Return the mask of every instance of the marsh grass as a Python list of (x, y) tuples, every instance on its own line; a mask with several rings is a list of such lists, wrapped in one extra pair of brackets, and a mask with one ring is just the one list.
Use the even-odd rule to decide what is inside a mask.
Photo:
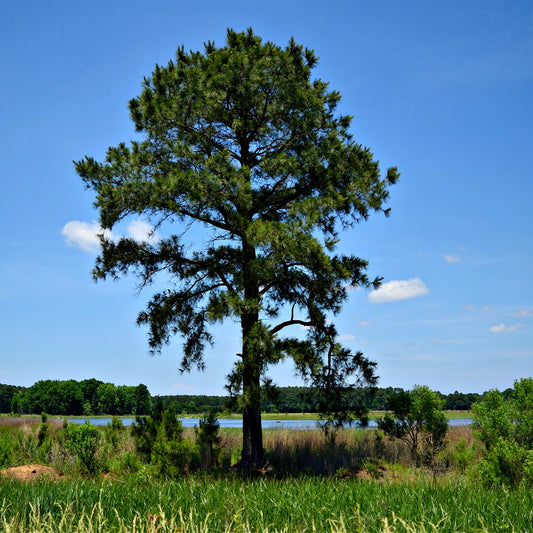
[[(157, 479), (148, 465), (142, 463), (136, 453), (129, 430), (119, 426), (103, 428), (98, 452), (100, 471), (87, 478), (73, 477), (76, 472), (72, 454), (63, 446), (64, 428), (60, 425), (25, 423), (0, 425), (0, 455), (6, 467), (31, 462), (40, 455), (50, 464), (71, 473), (58, 482), (46, 480), (27, 483), (0, 478), (0, 532), (40, 533), (49, 532), (191, 533), (224, 532), (377, 532), (394, 533), (491, 532), (523, 533), (533, 531), (533, 493), (522, 486), (509, 491), (501, 487), (485, 488), (466, 472), (477, 460), (480, 454), (470, 427), (452, 427), (447, 437), (448, 445), (441, 458), (447, 465), (447, 475), (435, 479), (412, 464), (409, 451), (403, 443), (389, 440), (379, 432), (348, 429), (340, 431), (334, 441), (327, 441), (320, 431), (265, 430), (264, 442), (272, 469), (252, 478), (229, 468), (239, 459), (242, 435), (239, 429), (221, 429), (222, 468), (209, 473), (196, 473), (170, 480)], [(195, 430), (184, 430), (184, 438), (194, 440)], [(369, 474), (362, 479), (357, 474), (362, 471)]]
[[(374, 465), (379, 462), (406, 467), (414, 466), (407, 446), (402, 441), (390, 440), (377, 430), (343, 429), (338, 432), (334, 441), (327, 440), (320, 430), (293, 430), (280, 428), (264, 430), (264, 441), (267, 461), (278, 476), (295, 475), (333, 475), (340, 470), (344, 472)], [(58, 472), (67, 475), (79, 475), (77, 459), (65, 443), (66, 432), (62, 423), (32, 421), (25, 420), (10, 424), (8, 419), (0, 422), (0, 468), (36, 462), (54, 467)], [(146, 467), (137, 452), (131, 433), (131, 428), (123, 427), (119, 420), (114, 423), (100, 428), (101, 436), (95, 458), (95, 474), (110, 473), (120, 476), (136, 472)], [(482, 446), (476, 444), (470, 426), (450, 427), (447, 437), (448, 445), (439, 458), (445, 470), (456, 470), (465, 475), (476, 464), (481, 456)], [(243, 434), (240, 429), (228, 428), (220, 430), (220, 469), (225, 472), (240, 459)], [(193, 449), (197, 436), (193, 428), (183, 430), (183, 437)]]
[(341, 470), (357, 470), (370, 464), (382, 461), (398, 464), (408, 465), (412, 463), (409, 451), (403, 442), (388, 439), (380, 432), (374, 430), (348, 429), (339, 430), (334, 440), (328, 440), (321, 431), (316, 430), (300, 431), (293, 431), (285, 429), (277, 429), (269, 430), (264, 433), (264, 441), (268, 459), (277, 471), (289, 474), (301, 473), (323, 475), (332, 475)]

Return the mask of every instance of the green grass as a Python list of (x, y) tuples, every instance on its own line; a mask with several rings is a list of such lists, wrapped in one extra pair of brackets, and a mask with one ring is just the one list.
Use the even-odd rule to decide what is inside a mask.
[(435, 486), (425, 481), (395, 483), (351, 480), (316, 477), (281, 480), (228, 477), (217, 479), (201, 476), (194, 476), (171, 482), (157, 482), (140, 474), (121, 482), (97, 481), (83, 481), (44, 482), (28, 484), (11, 481), (0, 481), (0, 530), (21, 532), (70, 531), (131, 532), (135, 531), (182, 532), (305, 531), (328, 532), (336, 531), (387, 532), (531, 532), (533, 521), (533, 494), (527, 489), (506, 490), (498, 488), (487, 490), (460, 480), (447, 480)]
[[(128, 429), (102, 428), (97, 470), (91, 478), (83, 478), (64, 442), (66, 430), (59, 426), (38, 423), (0, 424), (0, 462), (4, 467), (43, 461), (66, 475), (61, 481), (18, 482), (0, 477), (0, 531), (31, 533), (58, 532), (185, 533), (273, 531), (441, 533), (446, 532), (531, 532), (533, 521), (533, 492), (520, 487), (511, 491), (500, 488), (487, 489), (473, 481), (475, 472), (469, 470), (480, 458), (471, 427), (450, 427), (447, 449), (443, 453), (442, 464), (447, 466), (446, 474), (433, 484), (428, 470), (416, 468), (404, 443), (379, 437), (379, 432), (348, 429), (339, 432), (335, 442), (325, 441), (322, 431), (291, 431), (283, 428), (264, 431), (264, 444), (273, 470), (255, 477), (241, 477), (229, 466), (239, 459), (243, 430), (229, 428), (220, 431), (224, 469), (210, 475), (198, 472), (167, 481), (155, 478), (153, 465), (144, 464), (135, 455), (132, 437)], [(195, 430), (184, 431), (185, 438), (194, 441)]]

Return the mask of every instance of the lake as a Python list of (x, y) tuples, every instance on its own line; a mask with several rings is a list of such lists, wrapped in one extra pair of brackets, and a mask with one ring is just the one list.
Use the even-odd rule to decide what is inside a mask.
[[(295, 430), (304, 430), (315, 429), (317, 426), (317, 420), (307, 420), (285, 419), (283, 420), (262, 420), (262, 427), (265, 429), (280, 428)], [(68, 422), (81, 423), (88, 421), (93, 425), (104, 426), (111, 423), (112, 418), (77, 418), (75, 419), (67, 419)], [(242, 428), (242, 419), (238, 418), (218, 418), (221, 428)], [(199, 425), (200, 418), (179, 418), (184, 428), (191, 428)], [(472, 419), (452, 419), (448, 421), (450, 426), (464, 426), (472, 423)], [(132, 425), (136, 418), (121, 418), (122, 423), (126, 426)], [(378, 425), (375, 420), (370, 420), (368, 424), (368, 428), (374, 428)], [(355, 425), (352, 427), (359, 427)]]

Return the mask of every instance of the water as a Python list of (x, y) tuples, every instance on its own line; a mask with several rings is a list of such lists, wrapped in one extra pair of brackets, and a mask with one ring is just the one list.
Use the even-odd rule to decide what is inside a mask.
[[(283, 420), (262, 420), (262, 427), (265, 429), (280, 428), (295, 430), (302, 430), (315, 429), (317, 426), (317, 420), (307, 420), (285, 419)], [(74, 419), (67, 419), (68, 422), (83, 423), (87, 421), (94, 425), (100, 426), (104, 426), (111, 423), (111, 418), (78, 418)], [(242, 428), (242, 419), (238, 418), (219, 418), (218, 421), (221, 428)], [(179, 418), (184, 428), (191, 428), (199, 425), (200, 418)], [(472, 419), (452, 419), (448, 421), (450, 426), (463, 426), (472, 424)], [(136, 418), (121, 418), (123, 425), (128, 426), (134, 422)], [(367, 428), (374, 428), (378, 426), (376, 420), (369, 420)], [(359, 427), (356, 423), (353, 427)]]

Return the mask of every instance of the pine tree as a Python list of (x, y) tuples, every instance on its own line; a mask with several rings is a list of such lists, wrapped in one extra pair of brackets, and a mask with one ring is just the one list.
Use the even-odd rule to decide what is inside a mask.
[[(109, 230), (128, 215), (143, 215), (157, 228), (178, 227), (178, 231), (155, 242), (139, 242), (127, 237), (116, 242), (102, 237), (102, 250), (93, 272), (95, 279), (116, 278), (133, 270), (145, 287), (163, 270), (175, 281), (168, 289), (155, 294), (137, 321), (149, 327), (149, 345), (156, 352), (176, 334), (184, 336), (182, 370), (204, 369), (203, 351), (213, 340), (208, 326), (230, 318), (241, 324), (242, 348), (228, 382), (231, 391), (242, 391), (243, 419), (242, 467), (253, 468), (263, 465), (260, 399), (261, 382), (269, 366), (291, 357), (298, 372), (312, 384), (330, 392), (356, 382), (375, 383), (374, 364), (360, 353), (353, 354), (338, 344), (332, 317), (340, 311), (350, 286), (377, 287), (381, 279), (369, 280), (365, 273), (367, 261), (354, 256), (334, 255), (340, 231), (385, 208), (389, 186), (399, 178), (396, 168), (389, 169), (383, 179), (370, 150), (354, 142), (349, 131), (351, 116), (335, 116), (341, 94), (328, 90), (328, 83), (310, 77), (318, 57), (291, 39), (286, 48), (264, 41), (250, 30), (240, 33), (229, 29), (224, 47), (208, 42), (203, 53), (177, 49), (176, 59), (164, 67), (157, 65), (150, 78), (145, 78), (141, 95), (130, 101), (131, 117), (144, 140), (110, 148), (102, 164), (87, 156), (76, 164), (77, 171), (88, 187), (94, 189), (102, 227)], [(205, 227), (205, 240), (191, 250), (182, 237), (185, 225)], [(306, 327), (307, 339), (284, 336), (291, 326)]]

